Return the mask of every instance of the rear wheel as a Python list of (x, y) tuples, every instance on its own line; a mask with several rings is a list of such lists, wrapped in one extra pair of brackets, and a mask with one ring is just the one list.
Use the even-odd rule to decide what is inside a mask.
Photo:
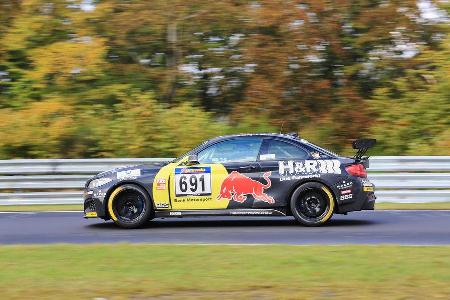
[(137, 228), (145, 224), (149, 220), (151, 219), (153, 210), (150, 199), (145, 191), (141, 187), (130, 184), (125, 184), (114, 190), (109, 198), (108, 209), (111, 218), (118, 226), (125, 228)]
[(315, 182), (309, 182), (311, 183), (306, 183), (298, 187), (294, 192), (290, 200), (292, 214), (293, 214), (297, 221), (306, 226), (318, 226), (329, 220), (333, 214), (334, 210), (334, 199), (329, 189), (323, 184)]

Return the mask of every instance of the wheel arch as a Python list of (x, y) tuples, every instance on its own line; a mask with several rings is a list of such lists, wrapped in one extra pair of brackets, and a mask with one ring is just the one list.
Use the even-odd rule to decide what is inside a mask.
[(331, 185), (323, 180), (319, 178), (313, 178), (309, 179), (301, 180), (294, 184), (288, 194), (288, 196), (286, 200), (286, 211), (290, 213), (291, 211), (291, 202), (290, 200), (296, 190), (301, 186), (305, 184), (313, 182), (322, 184), (323, 185), (329, 190), (332, 196), (334, 203), (334, 207), (335, 211), (338, 211), (338, 207), (337, 196), (335, 192), (331, 187)]
[(152, 197), (148, 191), (144, 186), (142, 183), (135, 181), (125, 180), (117, 183), (110, 188), (106, 194), (104, 199), (103, 206), (105, 211), (105, 215), (106, 219), (111, 219), (111, 217), (108, 208), (108, 202), (109, 204), (111, 194), (118, 188), (121, 186), (126, 185), (133, 185), (137, 186), (143, 190), (149, 198), (151, 205), (152, 203), (152, 208), (154, 211), (155, 205)]

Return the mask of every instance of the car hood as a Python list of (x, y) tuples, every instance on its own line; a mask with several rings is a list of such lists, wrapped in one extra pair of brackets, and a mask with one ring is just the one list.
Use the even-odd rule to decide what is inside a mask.
[(166, 165), (168, 163), (155, 163), (151, 165), (133, 165), (129, 166), (119, 167), (109, 170), (102, 172), (94, 176), (92, 179), (102, 178), (105, 177), (109, 177), (119, 172), (123, 172), (135, 170), (140, 170), (141, 172), (141, 176), (145, 174), (154, 173), (158, 172), (161, 168), (162, 167)]

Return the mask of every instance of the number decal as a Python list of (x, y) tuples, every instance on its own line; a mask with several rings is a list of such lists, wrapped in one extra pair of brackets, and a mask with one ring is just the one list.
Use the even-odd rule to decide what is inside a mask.
[(180, 191), (184, 193), (185, 192), (187, 191), (187, 187), (186, 176), (182, 175), (184, 176), (180, 176), (179, 183)]
[(199, 181), (200, 180), (202, 184), (202, 190), (205, 190), (205, 186), (204, 175), (200, 176), (200, 177)]
[(211, 195), (211, 167), (181, 167), (179, 168), (175, 168), (175, 193), (177, 197), (190, 196), (204, 196)]
[(190, 187), (191, 185), (190, 189), (192, 193), (193, 192), (197, 191), (197, 177), (195, 175), (191, 175), (190, 178)]

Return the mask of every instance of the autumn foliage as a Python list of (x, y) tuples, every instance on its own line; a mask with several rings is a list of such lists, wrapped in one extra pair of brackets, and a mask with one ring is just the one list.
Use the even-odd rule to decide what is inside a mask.
[(109, 0), (88, 1), (72, 0), (16, 0), (0, 2), (0, 158), (95, 157), (174, 157), (210, 137), (229, 133), (294, 131), (309, 140), (348, 154), (352, 138), (374, 136), (379, 140), (375, 154), (404, 155), (450, 154), (450, 76), (449, 4), (444, 2), (420, 1), (275, 1), (143, 0), (131, 1)]

